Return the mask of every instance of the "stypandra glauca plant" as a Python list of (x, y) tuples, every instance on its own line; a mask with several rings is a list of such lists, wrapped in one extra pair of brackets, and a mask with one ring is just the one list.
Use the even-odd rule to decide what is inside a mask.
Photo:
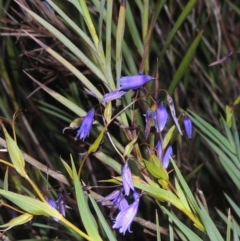
[[(195, 194), (189, 187), (176, 162), (180, 143), (190, 142), (193, 135), (192, 122), (197, 126), (197, 130), (206, 140), (209, 136), (209, 144), (217, 153), (222, 154), (214, 145), (218, 131), (214, 130), (193, 112), (181, 110), (174, 102), (174, 90), (188, 68), (205, 30), (199, 30), (182, 60), (168, 88), (162, 86), (161, 75), (158, 68), (163, 62), (163, 57), (179, 27), (188, 16), (197, 1), (192, 0), (187, 3), (158, 55), (159, 59), (152, 61), (149, 49), (156, 20), (164, 5), (160, 0), (155, 11), (150, 12), (148, 7), (151, 3), (134, 2), (140, 9), (142, 24), (142, 38), (133, 18), (133, 7), (129, 1), (95, 1), (73, 0), (69, 2), (78, 16), (79, 25), (55, 1), (39, 1), (38, 5), (47, 15), (60, 20), (74, 35), (63, 32), (59, 26), (52, 24), (31, 8), (31, 2), (27, 5), (24, 1), (14, 0), (18, 7), (29, 20), (27, 27), (21, 29), (24, 36), (34, 41), (42, 51), (70, 72), (71, 77), (80, 81), (82, 87), (76, 90), (79, 96), (84, 96), (78, 104), (67, 90), (50, 88), (24, 69), (25, 74), (31, 81), (57, 101), (56, 110), (61, 105), (74, 115), (69, 126), (64, 128), (62, 136), (74, 140), (84, 149), (77, 153), (69, 153), (69, 158), (59, 158), (66, 174), (54, 171), (54, 164), (49, 168), (20, 150), (18, 143), (18, 125), (15, 124), (22, 112), (17, 110), (10, 125), (2, 119), (1, 124), (4, 137), (1, 141), (2, 150), (8, 153), (10, 161), (0, 160), (6, 167), (4, 182), (0, 191), (2, 208), (14, 211), (12, 219), (0, 226), (5, 236), (9, 231), (19, 225), (36, 223), (37, 218), (46, 217), (37, 222), (52, 222), (56, 229), (57, 236), (71, 240), (122, 240), (132, 232), (136, 233), (139, 228), (135, 228), (134, 222), (140, 226), (142, 236), (144, 228), (155, 234), (154, 240), (225, 240), (209, 215), (204, 197), (199, 189)], [(42, 172), (46, 173), (57, 180), (65, 192), (55, 192), (52, 197), (42, 192), (38, 182), (47, 182)], [(27, 28), (35, 24), (54, 37), (59, 46), (54, 48)], [(99, 179), (97, 185), (92, 184), (86, 167), (89, 162), (93, 165), (99, 162), (100, 169), (107, 168), (103, 171), (105, 178)], [(22, 188), (13, 188), (9, 186), (9, 170), (15, 170), (15, 176), (23, 183)], [(228, 218), (221, 213), (229, 234), (236, 223), (229, 212)], [(154, 207), (154, 217), (150, 220), (145, 208), (150, 205)], [(77, 59), (87, 70), (85, 75), (73, 63)], [(231, 137), (229, 128), (223, 120), (227, 137)], [(207, 136), (204, 127), (209, 128), (215, 135)], [(67, 195), (71, 197), (74, 205), (66, 204)], [(105, 195), (99, 195), (100, 188), (106, 189)], [(132, 38), (133, 45), (127, 44), (127, 37)], [(232, 160), (237, 167), (238, 158), (234, 156)], [(117, 7), (118, 16), (114, 16), (113, 10)], [(38, 176), (29, 176), (33, 170)], [(233, 181), (237, 184), (238, 179), (234, 176)], [(103, 214), (102, 205), (107, 207)], [(97, 173), (93, 173), (94, 178), (98, 177)], [(81, 42), (81, 46), (77, 43), (76, 39)], [(227, 173), (231, 175), (231, 167)], [(136, 51), (136, 56), (131, 54)]]

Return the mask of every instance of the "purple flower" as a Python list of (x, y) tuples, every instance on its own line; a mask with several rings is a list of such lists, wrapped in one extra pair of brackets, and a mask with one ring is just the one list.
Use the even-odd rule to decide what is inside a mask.
[(97, 202), (101, 202), (103, 204), (101, 205), (106, 205), (105, 203), (108, 201), (110, 201), (121, 211), (127, 208), (129, 205), (127, 201), (122, 192), (123, 191), (122, 187), (121, 189), (114, 190), (114, 191), (104, 198), (97, 200)]
[(164, 104), (163, 103), (162, 101), (161, 103), (159, 103), (157, 108), (156, 110), (156, 114), (154, 115), (155, 125), (157, 132), (161, 132), (164, 128), (166, 124), (168, 117), (168, 113)]
[(146, 113), (145, 115), (144, 113), (146, 125), (145, 128), (145, 139), (147, 139), (149, 135), (151, 129), (151, 125), (153, 118), (155, 114), (149, 109), (148, 109)]
[(134, 192), (134, 197), (135, 201), (130, 205), (126, 208), (119, 212), (114, 222), (115, 222), (112, 228), (115, 229), (119, 229), (119, 232), (125, 234), (127, 230), (130, 232), (131, 232), (130, 227), (135, 216), (136, 216), (138, 209), (140, 198), (139, 200), (140, 194)]
[(184, 118), (184, 127), (188, 138), (191, 138), (192, 136), (192, 122), (190, 118), (186, 115)]
[(118, 79), (118, 80), (120, 84), (120, 89), (125, 91), (138, 89), (153, 79), (154, 79), (154, 77), (147, 75), (135, 75), (131, 76), (125, 76)]
[(57, 209), (57, 205), (56, 202), (51, 199), (50, 199), (47, 197), (45, 197), (46, 200), (50, 206), (56, 209)]
[(165, 150), (164, 151), (163, 153), (162, 146), (162, 144), (159, 140), (156, 146), (157, 149), (157, 153), (159, 161), (161, 161), (164, 168), (167, 169), (170, 162), (170, 158), (173, 154), (173, 150), (171, 145), (169, 144)]
[(129, 196), (130, 190), (131, 188), (134, 192), (134, 185), (133, 183), (131, 171), (128, 165), (128, 162), (126, 162), (122, 168), (121, 172), (122, 176), (123, 190), (124, 188), (125, 195)]
[(162, 163), (164, 168), (167, 169), (170, 162), (170, 158), (173, 154), (173, 150), (171, 145), (168, 145), (168, 146), (165, 151), (164, 154), (163, 158), (162, 159)]
[(66, 213), (65, 210), (65, 206), (64, 197), (63, 193), (59, 193), (58, 197), (56, 201), (57, 209), (62, 215), (63, 216), (65, 217)]
[(94, 118), (95, 110), (93, 109), (91, 109), (83, 119), (80, 127), (77, 133), (76, 138), (79, 137), (80, 140), (84, 140), (87, 136), (88, 137), (92, 127), (92, 125)]
[(103, 97), (101, 101), (102, 103), (111, 101), (112, 100), (118, 99), (119, 98), (123, 96), (126, 92), (127, 91), (124, 91), (119, 88), (115, 90), (105, 94)]

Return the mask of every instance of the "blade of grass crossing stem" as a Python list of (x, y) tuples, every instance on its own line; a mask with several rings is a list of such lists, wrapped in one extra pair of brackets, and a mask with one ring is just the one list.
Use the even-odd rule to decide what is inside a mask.
[(82, 222), (88, 234), (92, 240), (97, 241), (102, 241), (101, 237), (99, 235), (96, 221), (93, 216), (89, 208), (89, 207), (86, 196), (83, 191), (81, 186), (80, 183), (76, 170), (73, 160), (71, 160), (71, 161), (73, 176), (74, 185), (76, 196), (78, 207)]
[(183, 58), (171, 82), (170, 86), (168, 90), (169, 95), (172, 95), (176, 87), (180, 80), (188, 69), (191, 61), (195, 53), (197, 47), (200, 41), (203, 34), (204, 30), (201, 30), (198, 34), (196, 38), (194, 40)]
[(199, 209), (194, 197), (191, 191), (182, 175), (180, 171), (175, 163), (175, 162), (171, 157), (171, 162), (175, 171), (177, 177), (181, 186), (182, 186), (185, 196), (186, 194), (187, 199), (190, 203), (191, 208), (197, 213), (198, 209)]
[(169, 217), (170, 216), (172, 220), (176, 225), (186, 236), (187, 238), (188, 236), (188, 240), (201, 241), (203, 240), (197, 236), (193, 231), (180, 221), (179, 218), (176, 217), (174, 213), (171, 212), (166, 208), (162, 206), (161, 207), (161, 208), (165, 214), (166, 213)]
[(198, 1), (199, 0), (190, 0), (181, 13), (179, 17), (173, 27), (169, 34), (162, 50), (160, 54), (159, 60), (159, 64), (161, 64), (164, 55), (166, 50), (174, 37), (176, 33), (185, 19), (193, 8)]
[(213, 221), (210, 217), (209, 215), (200, 201), (198, 199), (198, 205), (200, 206), (199, 213), (198, 213), (200, 216), (206, 230), (206, 234), (207, 233), (210, 240), (213, 240), (224, 241), (221, 235)]
[[(135, 61), (133, 57), (134, 56), (128, 53), (132, 53), (131, 52), (126, 42), (123, 38), (122, 52), (125, 58), (124, 59), (126, 62), (126, 66), (130, 71), (129, 75), (132, 74), (136, 74), (138, 70), (137, 69)], [(114, 22), (112, 22), (112, 32), (113, 36), (117, 39), (116, 34), (117, 36), (117, 33), (116, 26)], [(98, 11), (100, 8), (100, 6), (99, 1), (93, 0), (94, 5)], [(124, 11), (126, 11), (126, 0), (122, 0), (122, 4), (124, 4)], [(124, 14), (124, 25), (125, 23), (125, 12)], [(124, 28), (123, 30), (123, 35), (124, 33)], [(105, 17), (104, 19), (106, 19)]]
[(112, 14), (113, 0), (108, 0), (107, 3), (106, 21), (106, 72), (108, 77), (108, 81), (111, 88), (112, 89), (114, 90), (115, 88), (115, 84), (113, 80), (111, 64), (111, 47), (112, 49), (111, 42), (111, 32), (112, 26), (111, 28), (112, 22)]
[[(61, 63), (75, 75), (88, 89), (89, 90), (94, 93), (96, 97), (100, 99), (102, 98), (102, 94), (99, 91), (86, 77), (71, 64), (62, 57), (56, 52), (47, 46), (37, 39), (31, 35), (29, 33), (29, 36), (33, 39), (50, 54), (58, 61)], [(23, 30), (25, 32), (28, 34), (27, 32)]]
[(15, 0), (22, 8), (43, 26), (48, 30), (57, 38), (67, 47), (71, 50), (71, 52), (75, 55), (99, 78), (105, 83), (107, 83), (107, 81), (105, 77), (102, 73), (86, 56), (82, 51), (78, 48), (66, 37), (59, 31), (54, 27), (42, 18), (24, 6), (16, 0)]
[[(123, 38), (125, 29), (125, 25), (126, 7), (126, 0), (123, 0), (120, 6), (120, 8), (117, 25), (116, 40), (116, 77), (119, 78), (121, 77), (122, 63), (122, 54), (123, 42)], [(117, 87), (119, 87), (118, 85)]]
[(25, 72), (27, 76), (28, 76), (45, 91), (55, 99), (59, 102), (65, 106), (70, 110), (74, 112), (76, 115), (81, 116), (85, 116), (86, 114), (86, 112), (72, 102), (67, 99), (58, 93), (51, 89), (47, 87), (35, 79), (27, 73)]
[(134, 43), (141, 57), (142, 57), (144, 51), (143, 46), (143, 42), (142, 42), (137, 28), (135, 22), (130, 6), (127, 0), (126, 15), (126, 19), (129, 29), (131, 35)]
[(65, 21), (74, 31), (75, 29), (75, 31), (94, 52), (96, 52), (96, 49), (91, 39), (87, 36), (85, 32), (80, 29), (63, 11), (53, 2), (50, 0), (46, 0), (49, 4), (52, 8), (53, 6), (54, 11), (56, 11)]
[(96, 201), (90, 196), (92, 195), (88, 195), (89, 198), (97, 215), (98, 218), (105, 232), (107, 237), (108, 237), (108, 240), (113, 241), (117, 241), (117, 240), (112, 231), (108, 223), (104, 217), (101, 211), (96, 203)]
[(155, 211), (156, 219), (156, 227), (157, 237), (157, 241), (161, 241), (160, 229), (159, 224), (159, 219), (157, 210)]
[(88, 29), (92, 37), (94, 43), (97, 49), (99, 44), (99, 39), (98, 37), (93, 23), (85, 0), (79, 0), (79, 1), (82, 11), (83, 16), (87, 26), (88, 26)]

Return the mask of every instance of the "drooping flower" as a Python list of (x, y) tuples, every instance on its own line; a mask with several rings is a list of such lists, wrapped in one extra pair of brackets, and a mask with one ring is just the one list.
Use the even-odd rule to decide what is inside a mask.
[(120, 84), (120, 89), (124, 91), (133, 90), (138, 89), (153, 79), (154, 79), (154, 77), (147, 75), (134, 75), (132, 76), (125, 76), (118, 79), (118, 80)]
[(119, 88), (115, 90), (105, 94), (103, 97), (101, 101), (102, 103), (111, 101), (112, 100), (118, 99), (119, 98), (123, 96), (126, 92), (127, 91), (124, 91)]
[(165, 150), (162, 150), (162, 142), (160, 141), (159, 140), (156, 146), (157, 150), (157, 154), (159, 161), (161, 161), (162, 164), (165, 169), (167, 169), (170, 162), (170, 158), (173, 154), (173, 151), (172, 146), (170, 143)]
[(92, 125), (94, 118), (95, 110), (93, 109), (91, 109), (83, 119), (80, 127), (77, 133), (76, 138), (79, 137), (80, 140), (84, 140), (87, 136), (88, 137), (92, 127)]
[(155, 112), (152, 112), (149, 108), (146, 113), (145, 115), (144, 113), (146, 125), (145, 126), (145, 139), (147, 139), (149, 135), (151, 128), (151, 124), (153, 119), (154, 113)]
[(51, 199), (50, 199), (47, 197), (45, 197), (46, 200), (50, 206), (56, 209), (57, 209), (57, 205), (56, 202)]
[(127, 208), (129, 205), (126, 199), (123, 194), (123, 190), (122, 188), (120, 189), (115, 190), (107, 196), (101, 199), (98, 199), (97, 202), (101, 202), (103, 206), (104, 205), (107, 205), (107, 201), (111, 201), (114, 205), (115, 206), (120, 210), (118, 211), (121, 211)]
[(190, 118), (186, 115), (184, 118), (184, 127), (188, 138), (191, 138), (192, 136), (192, 122)]
[(128, 165), (128, 162), (126, 162), (122, 168), (121, 172), (122, 176), (123, 190), (124, 188), (125, 195), (129, 196), (130, 190), (131, 188), (134, 192), (134, 185), (133, 183), (131, 171)]
[(57, 200), (56, 201), (57, 209), (62, 215), (63, 216), (65, 217), (66, 213), (65, 208), (64, 196), (63, 193), (59, 193), (58, 196)]
[(170, 158), (173, 154), (173, 150), (171, 145), (169, 144), (166, 149), (163, 156), (162, 161), (163, 166), (166, 170), (167, 169), (170, 162)]
[(134, 192), (133, 196), (134, 196), (135, 201), (130, 205), (126, 208), (119, 212), (119, 214), (117, 215), (112, 228), (115, 229), (119, 229), (119, 232), (125, 234), (127, 230), (130, 232), (131, 232), (130, 228), (133, 220), (137, 213), (139, 205), (140, 199), (140, 194)]
[(168, 118), (168, 113), (166, 108), (164, 104), (162, 103), (164, 102), (160, 102), (158, 105), (158, 106), (156, 110), (156, 114), (154, 115), (155, 125), (157, 132), (161, 132), (164, 128), (167, 122)]

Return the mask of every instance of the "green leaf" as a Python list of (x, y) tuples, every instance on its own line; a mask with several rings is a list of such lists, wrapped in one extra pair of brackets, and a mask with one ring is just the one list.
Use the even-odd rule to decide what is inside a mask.
[(164, 167), (162, 166), (157, 166), (153, 163), (149, 162), (151, 161), (143, 160), (144, 163), (147, 169), (150, 173), (150, 174), (159, 179), (162, 179), (168, 182), (169, 181), (168, 174)]
[(88, 154), (96, 152), (98, 150), (99, 146), (100, 145), (103, 138), (105, 132), (105, 128), (103, 128), (101, 132), (98, 136), (94, 143), (90, 146), (88, 150)]
[(119, 78), (121, 77), (122, 63), (122, 51), (123, 41), (125, 26), (126, 7), (126, 6), (122, 4), (121, 3), (120, 7), (118, 19), (117, 25), (116, 40), (116, 77)]
[[(188, 69), (191, 61), (195, 53), (197, 47), (201, 39), (204, 32), (204, 30), (201, 30), (198, 34), (194, 41), (192, 43), (182, 60), (171, 82), (170, 86), (168, 90), (169, 95), (172, 95), (176, 87), (180, 80)], [(192, 0), (194, 1), (189, 1), (189, 3), (191, 2), (195, 2), (198, 0)]]
[(31, 198), (27, 196), (21, 195), (13, 192), (7, 191), (0, 189), (0, 194), (18, 206), (25, 211), (31, 214), (38, 215), (50, 216), (57, 219), (61, 220), (62, 219), (62, 215), (55, 209), (48, 204), (47, 202), (45, 203), (33, 198)]
[(12, 162), (14, 166), (14, 167), (19, 174), (24, 177), (26, 176), (25, 166), (25, 162), (22, 154), (16, 143), (11, 137), (8, 133), (3, 124), (1, 124), (2, 126), (3, 131), (5, 136), (7, 148)]
[(209, 215), (200, 201), (198, 201), (199, 207), (200, 205), (199, 214), (201, 219), (203, 223), (207, 233), (210, 240), (224, 241), (224, 240), (221, 235), (213, 221), (210, 217)]
[(109, 225), (107, 221), (103, 215), (102, 211), (101, 211), (96, 202), (91, 196), (92, 195), (88, 195), (89, 198), (91, 202), (96, 213), (100, 223), (102, 226), (105, 232), (107, 237), (108, 237), (108, 240), (114, 241), (118, 241), (117, 240), (112, 231), (112, 230)]
[[(73, 176), (71, 167), (60, 157), (61, 160), (65, 168), (72, 180), (73, 180)], [(71, 157), (72, 159), (72, 156)]]
[(75, 190), (76, 197), (79, 211), (82, 222), (91, 240), (98, 241), (102, 241), (101, 237), (99, 235), (98, 231), (97, 224), (89, 208), (89, 207), (86, 196), (85, 195), (80, 184), (76, 170), (73, 160), (71, 160), (73, 174), (73, 178)]
[(232, 107), (231, 107), (227, 105), (226, 108), (225, 113), (226, 111), (226, 121), (229, 128), (232, 126), (233, 111)]
[(109, 101), (106, 106), (104, 110), (104, 117), (107, 125), (108, 124), (109, 124), (111, 120), (112, 114), (112, 103), (113, 102)]
[(165, 207), (161, 206), (161, 208), (163, 211), (163, 212), (167, 214), (176, 225), (188, 239), (190, 241), (204, 241), (201, 238), (196, 235), (193, 231), (180, 221), (178, 217), (176, 217), (173, 213), (168, 211)]
[(134, 145), (136, 142), (138, 138), (138, 136), (136, 137), (129, 143), (128, 144), (125, 148), (124, 153), (124, 157), (130, 154), (134, 146)]
[(9, 227), (13, 227), (15, 226), (24, 224), (30, 221), (31, 219), (32, 221), (33, 215), (28, 213), (25, 213), (21, 215), (15, 218), (14, 218), (7, 223), (3, 225), (0, 225), (0, 228)]

